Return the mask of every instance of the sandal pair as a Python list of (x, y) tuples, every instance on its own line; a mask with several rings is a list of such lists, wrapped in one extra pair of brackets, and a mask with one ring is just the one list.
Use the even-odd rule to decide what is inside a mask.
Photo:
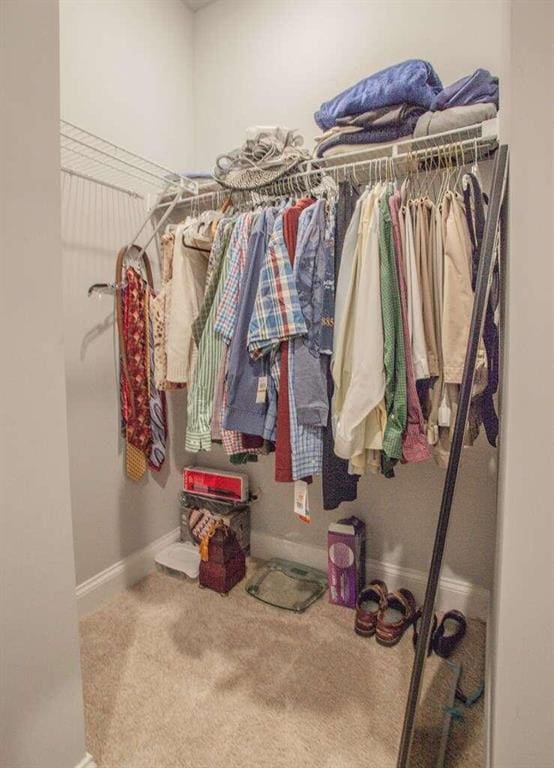
[(373, 580), (360, 594), (357, 601), (355, 624), (356, 633), (365, 637), (371, 637), (375, 635), (378, 643), (390, 647), (398, 643), (406, 630), (415, 620), (418, 614), (414, 595), (408, 590), (402, 588), (393, 592), (389, 592), (385, 583), (379, 580)]
[[(467, 622), (464, 614), (457, 610), (450, 610), (444, 614), (440, 623), (438, 625), (437, 615), (434, 613), (431, 635), (427, 655), (429, 656), (433, 651), (439, 656), (446, 659), (450, 657), (459, 643), (465, 635), (467, 627)], [(413, 626), (413, 641), (414, 649), (416, 648), (419, 634), (418, 627), (421, 616), (420, 610), (415, 619)]]

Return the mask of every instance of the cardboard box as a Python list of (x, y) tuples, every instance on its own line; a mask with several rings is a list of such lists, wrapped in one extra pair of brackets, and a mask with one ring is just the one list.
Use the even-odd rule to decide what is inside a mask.
[(353, 516), (331, 524), (328, 529), (328, 569), (329, 599), (331, 603), (355, 609), (358, 595), (365, 584), (365, 569), (366, 531), (365, 522)]

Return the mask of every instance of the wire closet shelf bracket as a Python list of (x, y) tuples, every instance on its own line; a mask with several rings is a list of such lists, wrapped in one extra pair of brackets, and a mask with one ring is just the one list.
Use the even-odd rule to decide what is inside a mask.
[[(158, 247), (157, 232), (178, 202), (186, 195), (197, 195), (199, 185), (193, 180), (160, 164), (145, 158), (78, 126), (66, 120), (60, 120), (60, 159), (61, 171), (71, 176), (78, 177), (143, 201), (146, 208), (144, 218), (139, 229), (129, 243), (129, 247), (134, 245), (143, 231), (152, 223), (153, 212), (162, 198), (171, 200), (166, 215), (154, 228), (147, 241), (139, 250), (139, 258), (153, 239)], [(87, 293), (89, 297), (96, 293), (114, 293), (115, 284), (99, 282), (90, 286)]]
[(171, 170), (96, 135), (65, 120), (60, 120), (60, 129), (61, 171), (77, 176), (130, 195), (147, 200), (152, 196), (156, 197), (174, 190), (178, 190), (195, 195), (199, 189), (197, 183), (183, 174)]

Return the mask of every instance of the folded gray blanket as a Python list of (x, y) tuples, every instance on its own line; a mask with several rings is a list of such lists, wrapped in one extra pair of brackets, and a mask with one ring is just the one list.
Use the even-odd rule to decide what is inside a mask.
[(321, 157), (331, 148), (340, 145), (352, 145), (378, 143), (392, 143), (404, 138), (412, 135), (418, 117), (415, 115), (397, 124), (385, 126), (375, 126), (353, 133), (339, 133), (319, 143), (316, 149), (316, 156)]
[[(342, 123), (348, 120), (347, 124), (336, 125), (339, 131), (333, 134), (331, 128), (324, 139), (319, 142), (316, 151), (317, 156), (322, 157), (329, 149), (338, 145), (351, 145), (371, 143), (395, 142), (404, 137), (412, 135), (418, 119), (424, 110), (416, 105), (401, 104), (388, 107), (367, 111), (358, 115), (341, 118)], [(350, 132), (356, 127), (362, 128), (358, 131)]]
[(414, 133), (415, 138), (441, 133), (462, 128), (473, 125), (479, 124), (484, 121), (496, 117), (497, 109), (494, 103), (478, 103), (476, 104), (453, 107), (439, 111), (429, 111), (420, 116), (415, 126)]
[(414, 116), (418, 117), (425, 112), (424, 108), (417, 105), (402, 103), (404, 104), (393, 105), (367, 111), (361, 114), (345, 116), (336, 120), (336, 125), (343, 127), (357, 126), (366, 130), (370, 130), (374, 128), (387, 128), (390, 126), (397, 126), (408, 120), (412, 120)]

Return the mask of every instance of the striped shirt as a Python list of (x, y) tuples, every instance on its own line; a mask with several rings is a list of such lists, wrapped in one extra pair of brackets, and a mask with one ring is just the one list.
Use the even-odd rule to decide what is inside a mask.
[(214, 331), (216, 315), (226, 282), (231, 262), (239, 246), (242, 228), (247, 215), (243, 214), (238, 217), (228, 246), (223, 257), (220, 276), (214, 295), (213, 302), (208, 314), (198, 349), (198, 362), (195, 377), (187, 397), (187, 421), (185, 447), (187, 451), (211, 450), (211, 423), (215, 383), (223, 349), (223, 341)]
[(218, 226), (209, 258), (205, 292), (202, 305), (200, 309), (199, 313), (192, 326), (193, 337), (198, 348), (205, 326), (208, 316), (212, 306), (219, 281), (225, 253), (233, 230), (235, 220), (230, 218), (221, 220)]

